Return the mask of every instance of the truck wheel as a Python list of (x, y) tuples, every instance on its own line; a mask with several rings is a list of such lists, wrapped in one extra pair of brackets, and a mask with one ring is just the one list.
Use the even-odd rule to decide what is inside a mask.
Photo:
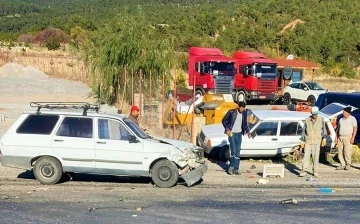
[(230, 160), (230, 149), (228, 145), (225, 146), (224, 146), (219, 150), (219, 154), (218, 155), (219, 161), (226, 162)]
[(237, 92), (235, 96), (236, 100), (237, 103), (242, 102), (246, 103), (246, 96), (244, 92), (242, 91), (238, 91), (240, 92)]
[(154, 183), (156, 185), (161, 188), (170, 188), (174, 186), (178, 181), (179, 177), (179, 173), (178, 168), (172, 161), (166, 160), (161, 160), (157, 162), (156, 162), (151, 171), (151, 176)]
[(284, 100), (283, 101), (285, 105), (290, 104), (291, 104), (292, 101), (291, 96), (289, 93), (285, 93), (283, 97)]
[(46, 185), (50, 185), (58, 183), (61, 178), (63, 174), (63, 171), (61, 163), (55, 158), (47, 156), (43, 156), (45, 157), (40, 157), (35, 163), (34, 168), (33, 166), (33, 171), (36, 178), (40, 183)]
[(311, 106), (314, 106), (316, 102), (316, 100), (314, 96), (312, 95), (310, 95), (307, 100), (307, 102), (311, 104)]
[(204, 94), (202, 90), (198, 89), (197, 89), (195, 93), (195, 96), (202, 96)]

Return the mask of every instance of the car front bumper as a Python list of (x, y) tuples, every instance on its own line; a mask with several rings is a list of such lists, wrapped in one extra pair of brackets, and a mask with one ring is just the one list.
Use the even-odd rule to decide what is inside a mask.
[(206, 172), (208, 168), (206, 163), (203, 164), (197, 168), (192, 170), (192, 171), (186, 173), (181, 176), (183, 178), (187, 185), (189, 187), (193, 185), (199, 181), (203, 176)]

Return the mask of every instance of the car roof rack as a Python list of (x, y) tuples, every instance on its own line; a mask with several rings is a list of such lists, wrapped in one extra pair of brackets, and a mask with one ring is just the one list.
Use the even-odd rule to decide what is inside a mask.
[(87, 111), (89, 110), (93, 110), (99, 113), (100, 105), (92, 104), (85, 102), (31, 102), (30, 105), (30, 107), (37, 107), (37, 113), (40, 113), (40, 110), (43, 109), (48, 109), (52, 110), (57, 109), (83, 109), (83, 116), (87, 116)]

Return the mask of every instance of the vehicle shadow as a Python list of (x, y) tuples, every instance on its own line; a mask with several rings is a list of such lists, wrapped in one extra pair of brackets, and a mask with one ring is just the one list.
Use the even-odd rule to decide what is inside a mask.
[[(88, 174), (66, 173), (62, 176), (62, 177), (58, 184), (61, 184), (73, 181), (80, 182), (84, 182), (107, 183), (117, 183), (138, 184), (148, 184), (155, 185), (150, 177), (130, 177), (120, 176), (104, 175)], [(31, 179), (35, 180), (36, 179), (32, 171), (26, 171), (22, 173), (20, 173), (17, 177), (17, 178), (22, 179)], [(187, 185), (185, 181), (180, 177), (178, 182), (177, 185), (187, 187)], [(191, 187), (194, 186), (201, 184), (203, 181), (202, 177), (198, 182), (192, 185)]]

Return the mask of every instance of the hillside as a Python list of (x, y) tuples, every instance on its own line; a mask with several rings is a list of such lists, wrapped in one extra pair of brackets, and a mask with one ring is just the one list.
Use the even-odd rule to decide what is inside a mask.
[(112, 83), (114, 78), (119, 76), (113, 71), (126, 66), (130, 68), (152, 70), (159, 74), (170, 71), (174, 66), (186, 67), (186, 57), (171, 52), (187, 52), (190, 46), (220, 47), (227, 55), (238, 49), (260, 51), (272, 57), (283, 56), (292, 54), (299, 58), (308, 59), (323, 65), (323, 72), (338, 77), (358, 78), (357, 69), (360, 64), (360, 7), (360, 1), (344, 0), (291, 0), (287, 1), (277, 0), (226, 0), (222, 1), (190, 0), (156, 0), (152, 1), (138, 0), (18, 0), (12, 1), (0, 0), (0, 42), (9, 43), (21, 40), (25, 37), (29, 40), (37, 40), (44, 29), (52, 27), (62, 30), (69, 36), (69, 42), (83, 57), (87, 63), (99, 68), (106, 76), (107, 82)]

